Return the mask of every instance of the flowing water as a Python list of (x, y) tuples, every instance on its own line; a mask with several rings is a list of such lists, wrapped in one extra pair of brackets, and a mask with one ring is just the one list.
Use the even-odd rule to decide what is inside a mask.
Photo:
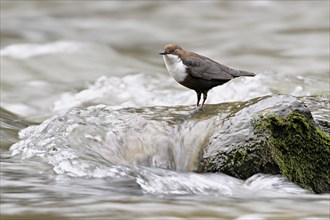
[[(257, 77), (236, 79), (209, 92), (208, 104), (246, 100), (271, 94), (286, 94), (294, 96), (323, 96), (324, 108), (313, 112), (314, 117), (329, 121), (329, 27), (330, 1), (119, 1), (11, 1), (1, 0), (1, 107), (20, 116), (11, 115), (1, 108), (1, 219), (111, 219), (329, 219), (329, 194), (316, 195), (299, 187), (280, 176), (257, 174), (244, 181), (224, 174), (194, 173), (202, 147), (212, 133), (213, 120), (207, 114), (204, 121), (195, 119), (195, 93), (182, 87), (170, 78), (158, 53), (166, 43), (176, 42), (186, 49), (205, 55), (229, 66), (256, 72)], [(15, 143), (9, 149), (8, 143)], [(19, 139), (14, 135), (19, 131)]]

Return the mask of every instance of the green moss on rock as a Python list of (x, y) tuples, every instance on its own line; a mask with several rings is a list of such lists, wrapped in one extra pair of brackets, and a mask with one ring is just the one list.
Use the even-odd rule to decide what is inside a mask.
[(272, 157), (278, 166), (281, 174), (302, 187), (306, 188), (318, 193), (330, 192), (329, 186), (330, 180), (329, 166), (330, 152), (330, 138), (326, 133), (322, 131), (304, 116), (296, 111), (292, 111), (287, 117), (281, 117), (275, 114), (260, 117), (253, 122), (254, 131), (258, 135), (267, 136), (271, 149)]
[[(246, 179), (258, 173), (273, 174), (280, 174), (302, 187), (317, 193), (329, 193), (330, 175), (330, 136), (319, 128), (319, 121), (313, 119), (310, 109), (301, 101), (294, 97), (279, 95), (275, 95), (246, 102), (243, 107), (232, 113), (227, 114), (219, 120), (215, 121), (215, 126), (214, 133), (205, 147), (198, 168), (198, 172), (221, 172), (242, 179)], [(243, 106), (243, 103), (234, 103), (232, 105)], [(318, 114), (318, 118), (323, 120), (327, 118), (320, 118)], [(315, 104), (309, 107), (315, 108)], [(322, 104), (321, 109), (326, 107)]]

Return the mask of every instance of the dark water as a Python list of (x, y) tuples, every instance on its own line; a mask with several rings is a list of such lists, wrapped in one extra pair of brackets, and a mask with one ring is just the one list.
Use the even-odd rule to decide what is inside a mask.
[[(304, 190), (281, 177), (258, 174), (244, 181), (222, 174), (198, 174), (193, 172), (199, 149), (209, 134), (211, 121), (200, 123), (189, 121), (177, 125), (176, 121), (171, 122), (171, 114), (181, 115), (184, 119), (190, 112), (171, 110), (161, 106), (190, 105), (194, 112), (195, 94), (178, 85), (169, 77), (161, 58), (157, 53), (165, 43), (177, 42), (185, 49), (195, 51), (233, 67), (257, 72), (257, 77), (237, 79), (210, 92), (207, 104), (247, 100), (256, 97), (277, 93), (306, 97), (324, 94), (322, 104), (314, 105), (310, 98), (306, 98), (315, 119), (329, 120), (329, 1), (153, 1), (122, 2), (114, 1), (1, 1), (1, 107), (19, 115), (15, 116), (1, 112), (1, 219), (124, 219), (329, 219), (329, 194), (316, 195)], [(126, 107), (142, 107), (140, 115), (119, 113)], [(25, 129), (30, 121), (42, 123)], [(160, 118), (148, 118), (149, 114), (159, 113)], [(203, 136), (198, 134), (200, 130), (205, 131)], [(15, 135), (20, 130), (20, 139)]]

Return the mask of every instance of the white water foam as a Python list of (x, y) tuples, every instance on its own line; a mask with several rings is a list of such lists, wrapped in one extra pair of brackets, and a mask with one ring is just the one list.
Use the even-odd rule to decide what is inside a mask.
[(293, 195), (310, 194), (310, 192), (299, 187), (281, 176), (276, 176), (261, 174), (257, 174), (244, 181), (221, 173), (213, 174), (183, 173), (171, 171), (149, 169), (140, 170), (140, 175), (138, 175), (137, 182), (141, 187), (145, 193), (157, 195), (192, 195), (215, 196), (219, 196), (223, 195), (233, 197), (240, 197), (251, 198), (260, 196), (263, 197), (277, 197)]
[(1, 50), (0, 51), (0, 56), (5, 57), (7, 57), (19, 59), (26, 59), (37, 56), (49, 54), (64, 53), (71, 53), (79, 50), (82, 46), (83, 45), (77, 42), (62, 41), (58, 41), (60, 42), (56, 42), (45, 44), (23, 44), (11, 45), (6, 47)]
[[(100, 104), (107, 104), (112, 106), (125, 107), (137, 107), (160, 106), (193, 105), (196, 103), (196, 96), (195, 92), (180, 85), (168, 76), (161, 75), (153, 76), (141, 73), (140, 74), (130, 75), (123, 77), (100, 77), (96, 82), (85, 89), (77, 93), (68, 92), (63, 94), (60, 100), (55, 101), (53, 111), (58, 112), (65, 111), (74, 107), (79, 107)], [(232, 81), (226, 84), (210, 90), (206, 104), (212, 104), (233, 101), (243, 101), (260, 96), (271, 94), (267, 87), (262, 85), (264, 75), (260, 75), (253, 78), (244, 78)]]

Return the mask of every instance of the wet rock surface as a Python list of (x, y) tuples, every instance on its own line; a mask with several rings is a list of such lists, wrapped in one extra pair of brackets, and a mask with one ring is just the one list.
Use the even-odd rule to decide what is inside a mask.
[(209, 142), (204, 149), (203, 157), (200, 162), (199, 172), (222, 172), (236, 177), (245, 179), (257, 173), (280, 174), (299, 185), (317, 193), (322, 193), (329, 192), (330, 175), (329, 170), (330, 146), (330, 139), (329, 135), (322, 131), (315, 122), (310, 111), (302, 101), (293, 97), (280, 95), (256, 99), (247, 103), (245, 107), (230, 117), (226, 118), (215, 127), (215, 132), (210, 138)]

